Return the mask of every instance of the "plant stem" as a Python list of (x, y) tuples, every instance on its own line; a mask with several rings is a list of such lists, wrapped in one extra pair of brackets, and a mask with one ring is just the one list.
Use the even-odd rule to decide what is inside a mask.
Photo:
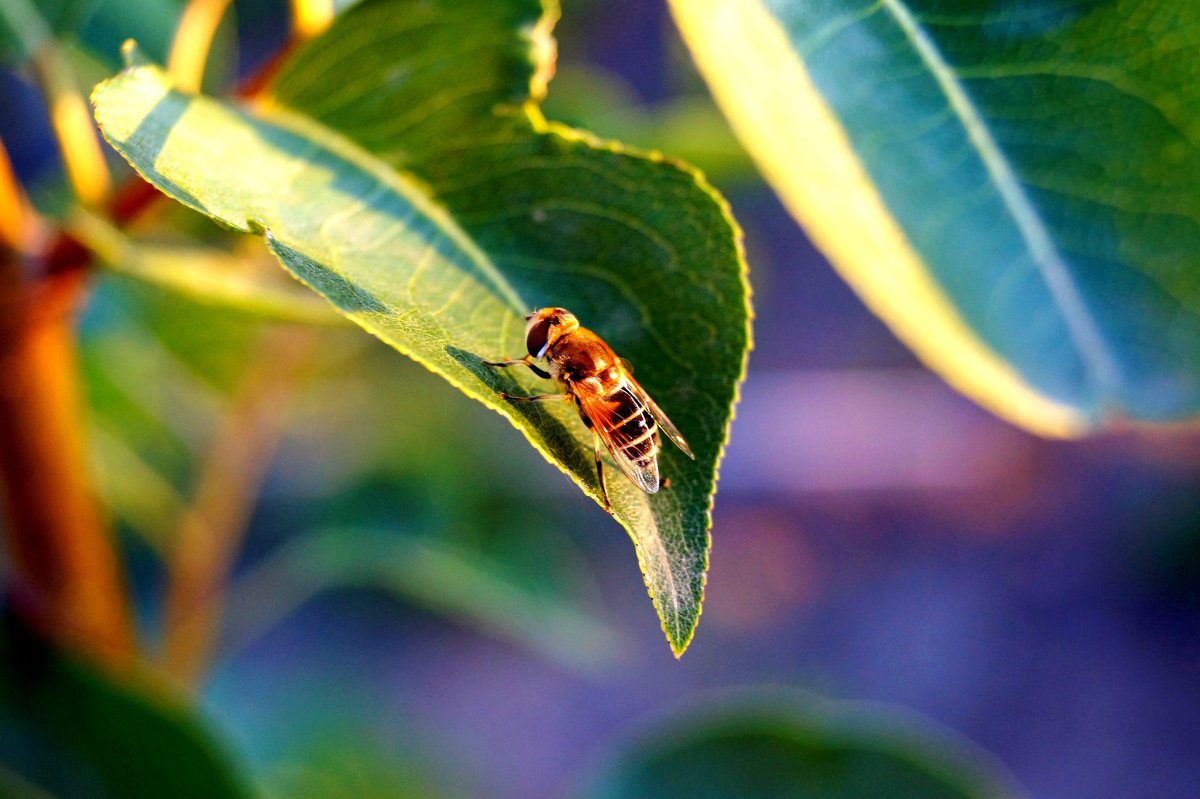
[(33, 209), (25, 192), (17, 179), (3, 141), (0, 141), (0, 251), (7, 249), (17, 254), (30, 254), (35, 247), (35, 242), (40, 241), (45, 235), (43, 222)]
[(19, 611), (55, 638), (112, 666), (127, 666), (134, 652), (133, 629), (118, 561), (107, 526), (91, 490), (81, 424), (73, 321), (82, 286), (78, 275), (43, 281), (34, 290), (22, 278), (18, 266), (10, 261), (0, 268), (3, 313), (0, 317), (0, 473), (6, 517), (5, 532), (14, 568), (13, 598)]
[(222, 609), (225, 585), (239, 549), (266, 471), (280, 440), (296, 384), (308, 363), (320, 334), (309, 328), (283, 327), (270, 332), (262, 342), (254, 367), (244, 380), (229, 411), (225, 415), (200, 468), (192, 504), (182, 514), (168, 568), (168, 593), (166, 603), (163, 659), (166, 672), (182, 682), (197, 682), (211, 659)]
[(190, 0), (181, 16), (167, 61), (167, 70), (175, 87), (184, 92), (194, 93), (200, 91), (210, 46), (231, 0)]
[[(134, 222), (166, 197), (152, 185), (135, 174), (124, 181), (111, 196), (107, 205), (107, 217), (119, 228)], [(55, 239), (48, 248), (48, 254), (44, 260), (45, 274), (52, 276), (57, 274), (86, 269), (92, 262), (92, 255), (88, 249), (77, 242), (65, 230), (58, 230)], [(265, 91), (282, 65), (294, 50), (301, 37), (294, 33), (279, 51), (260, 68), (243, 82), (234, 93), (236, 97), (246, 100), (253, 99)], [(0, 0), (0, 10), (4, 1)]]
[(52, 38), (46, 41), (31, 57), (30, 64), (47, 107), (63, 160), (64, 168), (76, 198), (85, 206), (95, 208), (102, 206), (111, 189), (111, 178), (87, 101), (79, 90), (75, 77), (64, 55)]
[[(62, 230), (34, 262), (23, 262), (41, 225), (12, 176), (6, 154), (0, 146), (0, 490), (6, 515), (3, 531), (13, 560), (13, 598), (19, 610), (50, 634), (112, 666), (125, 666), (134, 658), (134, 633), (119, 565), (105, 520), (90, 487), (80, 413), (73, 320), (91, 254)], [(227, 477), (224, 463), (216, 456), (206, 465), (192, 513), (183, 525), (168, 610), (169, 619), (176, 619), (179, 632), (168, 630), (167, 653), (183, 673), (198, 673), (209, 654), (216, 612), (211, 593), (224, 581), (282, 422), (282, 414), (248, 400), (244, 412), (231, 414), (213, 452), (234, 457)], [(48, 27), (27, 0), (0, 4), (0, 22), (16, 31), (43, 93), (75, 197), (85, 206), (107, 207), (115, 223), (128, 222), (149, 208), (161, 195), (138, 177), (130, 179), (110, 202), (111, 181), (86, 103)], [(211, 37), (229, 0), (193, 0), (191, 5), (211, 23), (199, 55), (176, 68), (198, 79)], [(297, 368), (285, 354), (272, 368), (268, 353), (262, 394), (276, 395), (279, 372)], [(255, 91), (265, 85), (281, 59), (277, 58), (248, 83)]]

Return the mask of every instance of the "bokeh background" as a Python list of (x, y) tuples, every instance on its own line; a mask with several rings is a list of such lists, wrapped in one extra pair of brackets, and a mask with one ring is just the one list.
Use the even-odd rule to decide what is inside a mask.
[[(1041, 441), (991, 417), (924, 370), (838, 279), (757, 174), (711, 103), (661, 3), (638, 0), (563, 0), (558, 71), (545, 106), (546, 116), (694, 162), (726, 194), (744, 231), (756, 307), (755, 347), (720, 479), (705, 610), (692, 648), (677, 662), (663, 641), (626, 535), (502, 420), (401, 356), (354, 330), (280, 328), (231, 311), (208, 308), (119, 276), (101, 275), (82, 325), (96, 471), (119, 523), (146, 631), (161, 623), (162, 559), (180, 508), (232, 426), (261, 442), (261, 483), (227, 596), (219, 656), (201, 690), (201, 706), (247, 770), (281, 795), (557, 797), (571, 793), (627, 741), (672, 711), (735, 687), (788, 686), (836, 699), (887, 703), (922, 715), (990, 751), (1034, 797), (1193, 797), (1200, 780), (1200, 437), (1190, 431), (1126, 431), (1076, 443)], [(22, 74), (0, 72), (0, 131), (22, 179), (45, 208), (62, 202), (56, 150), (37, 97)], [(74, 58), (81, 73), (98, 80), (116, 65), (119, 42), (130, 34), (161, 60), (180, 8), (174, 3), (107, 0), (81, 33)], [(284, 38), (285, 2), (238, 0), (217, 41), (213, 82), (252, 73)], [(280, 348), (311, 353), (283, 383), (268, 366)], [(173, 231), (208, 238), (210, 223), (166, 207)]]

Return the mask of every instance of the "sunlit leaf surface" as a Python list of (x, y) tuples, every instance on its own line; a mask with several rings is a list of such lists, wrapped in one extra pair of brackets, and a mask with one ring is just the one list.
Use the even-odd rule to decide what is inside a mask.
[(597, 497), (590, 439), (572, 407), (563, 404), (510, 406), (497, 392), (536, 394), (554, 389), (521, 369), (496, 374), (480, 361), (522, 354), (523, 315), (545, 304), (568, 307), (638, 367), (638, 378), (680, 428), (696, 454), (694, 462), (668, 446), (660, 456), (671, 489), (647, 496), (612, 470), (608, 485), (616, 516), (634, 538), (643, 573), (673, 651), (683, 652), (698, 620), (707, 561), (709, 516), (718, 462), (749, 343), (747, 293), (737, 235), (723, 203), (695, 172), (655, 156), (638, 155), (543, 121), (534, 102), (544, 89), (553, 59), (552, 16), (534, 2), (412, 2), (377, 0), (354, 7), (284, 67), (268, 102), (252, 110), (174, 91), (159, 68), (139, 63), (96, 88), (97, 118), (109, 140), (147, 179), (178, 200), (237, 230), (260, 232), (284, 265), (358, 324), (510, 419), (544, 455)]
[(1200, 5), (1136, 0), (1023, 0), (1017, 2), (910, 0), (671, 0), (676, 19), (718, 101), (782, 198), (847, 280), (904, 341), (952, 383), (1000, 415), (1041, 433), (1071, 436), (1116, 419), (1165, 420), (1193, 416), (1200, 407), (1200, 40)]

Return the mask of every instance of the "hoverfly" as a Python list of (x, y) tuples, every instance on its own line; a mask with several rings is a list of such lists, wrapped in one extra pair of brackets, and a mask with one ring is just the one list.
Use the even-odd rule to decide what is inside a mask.
[[(629, 368), (597, 334), (580, 326), (576, 316), (561, 307), (541, 308), (528, 316), (525, 335), (528, 354), (520, 359), (483, 363), (494, 368), (524, 364), (542, 378), (556, 380), (564, 386), (566, 393), (531, 396), (500, 395), (510, 402), (574, 401), (586, 426), (592, 431), (597, 475), (606, 510), (612, 511), (605, 484), (600, 445), (602, 441), (623, 473), (646, 493), (655, 493), (661, 488), (657, 459), (659, 429), (690, 458), (694, 456), (685, 440), (668, 418), (634, 379)], [(535, 358), (548, 360), (548, 370), (544, 370), (530, 361)]]

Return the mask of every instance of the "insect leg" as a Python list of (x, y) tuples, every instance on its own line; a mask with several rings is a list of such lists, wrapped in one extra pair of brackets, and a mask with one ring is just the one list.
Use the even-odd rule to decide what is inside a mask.
[(530, 357), (528, 355), (521, 359), (511, 359), (499, 362), (494, 362), (482, 361), (482, 365), (498, 368), (502, 368), (510, 366), (523, 364), (531, 369), (535, 374), (544, 379), (550, 379), (550, 374), (536, 365), (530, 362)]
[(612, 513), (611, 504), (607, 493), (604, 476), (603, 465), (601, 458), (601, 441), (598, 433), (593, 429), (593, 436), (594, 454), (598, 480), (606, 511)]

